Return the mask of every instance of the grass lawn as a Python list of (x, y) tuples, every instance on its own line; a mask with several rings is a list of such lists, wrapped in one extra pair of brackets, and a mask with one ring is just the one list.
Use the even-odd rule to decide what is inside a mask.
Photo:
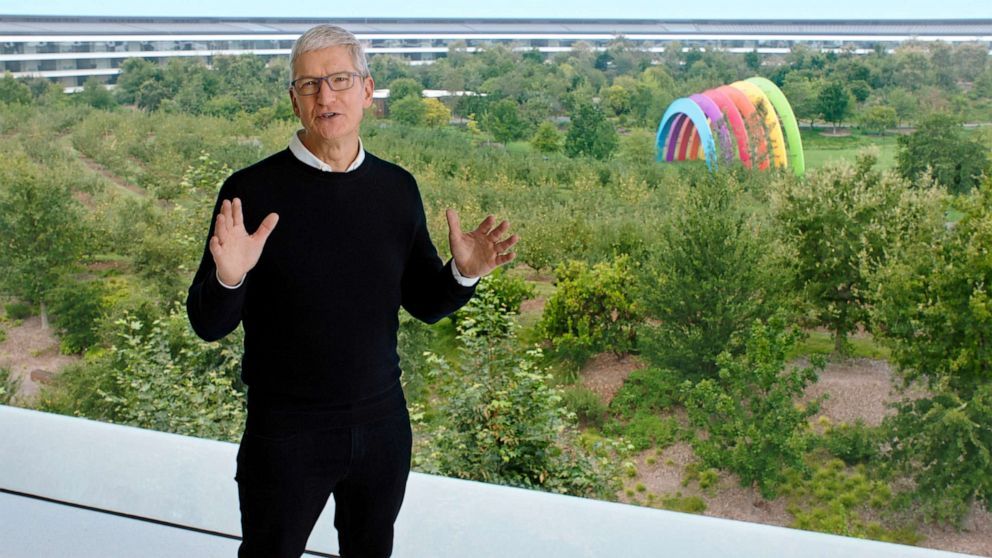
[(878, 166), (882, 169), (891, 169), (896, 167), (897, 135), (878, 136), (874, 135), (866, 135), (856, 131), (846, 136), (838, 136), (824, 135), (823, 131), (829, 134), (830, 128), (811, 130), (805, 129), (801, 130), (806, 165), (807, 169), (813, 169), (821, 167), (830, 161), (845, 160), (853, 162), (859, 150), (871, 146), (875, 146), (879, 149)]

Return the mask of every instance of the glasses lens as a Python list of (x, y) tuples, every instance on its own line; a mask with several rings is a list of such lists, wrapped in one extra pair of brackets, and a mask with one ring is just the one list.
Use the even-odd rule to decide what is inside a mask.
[(350, 73), (340, 73), (329, 76), (329, 82), (333, 90), (342, 90), (350, 88), (353, 82), (354, 74)]
[(310, 95), (315, 94), (319, 89), (321, 80), (309, 78), (305, 78), (297, 81), (295, 87), (298, 94), (303, 95)]

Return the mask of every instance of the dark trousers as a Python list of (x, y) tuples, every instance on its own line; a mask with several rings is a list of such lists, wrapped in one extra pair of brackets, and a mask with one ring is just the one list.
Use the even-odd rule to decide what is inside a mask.
[(391, 555), (393, 543), (393, 526), (402, 504), (410, 466), (412, 437), (409, 415), (404, 405), (383, 418), (357, 424), (326, 426), (341, 421), (320, 411), (273, 411), (253, 409), (249, 402), (248, 418), (237, 457), (237, 472), (243, 537), (238, 557), (297, 558), (305, 551), (305, 545), (330, 495), (334, 495), (335, 507), (334, 525), (337, 530), (341, 557), (346, 558), (384, 558)]

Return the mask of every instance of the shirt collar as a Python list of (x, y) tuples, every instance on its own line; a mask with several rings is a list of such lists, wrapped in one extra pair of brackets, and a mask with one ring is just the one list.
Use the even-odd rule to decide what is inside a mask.
[[(296, 158), (307, 165), (326, 172), (334, 172), (330, 165), (321, 160), (312, 153), (303, 143), (300, 139), (300, 133), (302, 129), (293, 134), (288, 147)], [(361, 138), (359, 136), (359, 148), (358, 153), (355, 159), (343, 172), (350, 172), (358, 168), (363, 162), (365, 158), (365, 152)]]

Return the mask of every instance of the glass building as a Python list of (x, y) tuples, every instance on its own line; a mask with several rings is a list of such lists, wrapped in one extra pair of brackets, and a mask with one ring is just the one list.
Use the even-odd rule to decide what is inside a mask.
[(49, 16), (0, 16), (0, 70), (17, 76), (40, 76), (56, 80), (69, 89), (80, 86), (91, 75), (113, 84), (124, 60), (133, 56), (163, 62), (173, 57), (195, 56), (210, 64), (212, 56), (253, 53), (263, 57), (288, 56), (295, 38), (317, 23), (333, 23), (351, 30), (364, 42), (370, 56), (387, 53), (401, 56), (421, 64), (447, 55), (450, 46), (458, 41), (470, 52), (490, 44), (504, 44), (512, 48), (552, 53), (570, 50), (579, 41), (601, 49), (620, 35), (638, 47), (660, 52), (676, 41), (683, 48), (718, 48), (734, 52), (785, 53), (798, 42), (819, 50), (849, 49), (858, 54), (878, 48), (890, 49), (904, 41), (976, 42), (992, 48), (992, 20), (896, 20), (874, 21), (844, 20), (604, 20), (557, 19), (434, 19), (346, 18), (340, 19), (258, 18)]

